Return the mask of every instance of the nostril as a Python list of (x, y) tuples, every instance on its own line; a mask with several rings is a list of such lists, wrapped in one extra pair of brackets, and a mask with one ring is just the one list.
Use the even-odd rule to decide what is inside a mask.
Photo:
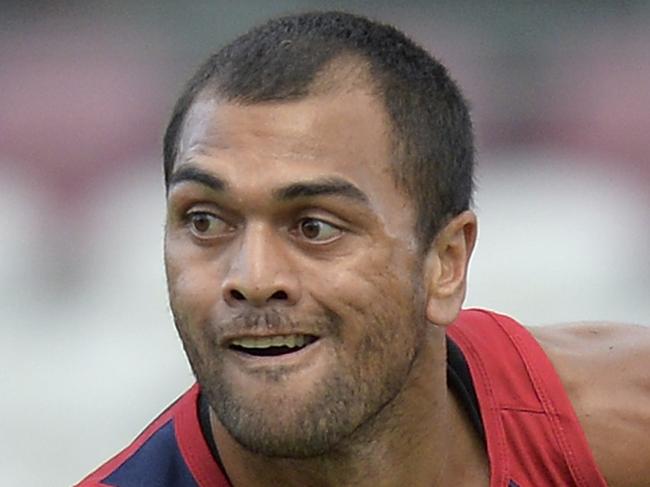
[(281, 290), (274, 292), (270, 299), (273, 300), (273, 299), (282, 300), (287, 300), (288, 298), (288, 296), (286, 292)]
[(242, 301), (246, 299), (244, 295), (239, 291), (235, 289), (234, 289), (230, 291), (230, 293), (232, 298), (238, 301)]

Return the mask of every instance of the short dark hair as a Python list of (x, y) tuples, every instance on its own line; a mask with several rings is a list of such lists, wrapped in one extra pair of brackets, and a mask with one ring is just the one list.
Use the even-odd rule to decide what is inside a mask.
[(239, 37), (210, 57), (189, 81), (176, 104), (164, 138), (164, 171), (167, 184), (177, 156), (179, 141), (185, 116), (198, 95), (209, 88), (220, 98), (244, 104), (301, 99), (309, 95), (312, 83), (328, 63), (344, 56), (354, 56), (367, 64), (374, 90), (384, 104), (391, 120), (396, 163), (394, 169), (396, 181), (413, 199), (417, 217), (416, 230), (421, 244), (428, 245), (447, 220), (470, 207), (473, 189), (474, 143), (468, 106), (460, 90), (443, 65), (405, 35), (392, 26), (372, 21), (364, 17), (342, 12), (312, 12), (273, 19)]

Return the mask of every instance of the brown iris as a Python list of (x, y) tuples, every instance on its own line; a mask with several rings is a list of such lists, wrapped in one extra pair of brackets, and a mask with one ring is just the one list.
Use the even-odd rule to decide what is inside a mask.
[(193, 215), (192, 216), (192, 224), (196, 231), (202, 233), (206, 232), (210, 229), (211, 219), (206, 214), (198, 213)]
[(322, 229), (322, 224), (318, 220), (309, 219), (302, 222), (300, 226), (301, 231), (304, 236), (309, 239), (317, 239)]

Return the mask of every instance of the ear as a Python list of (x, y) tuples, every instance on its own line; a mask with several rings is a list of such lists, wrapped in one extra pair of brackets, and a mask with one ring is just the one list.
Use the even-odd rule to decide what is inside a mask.
[(428, 320), (438, 326), (446, 326), (450, 324), (456, 319), (465, 297), (467, 272), (469, 261), (477, 238), (477, 221), (476, 216), (472, 211), (467, 210), (454, 217), (440, 231), (432, 243), (426, 258), (427, 293), (426, 314)]

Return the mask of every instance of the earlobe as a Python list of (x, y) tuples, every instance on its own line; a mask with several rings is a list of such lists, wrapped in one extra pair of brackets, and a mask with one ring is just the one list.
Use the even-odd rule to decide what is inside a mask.
[(427, 270), (428, 287), (426, 309), (426, 316), (429, 321), (439, 326), (446, 326), (455, 320), (460, 310), (465, 297), (467, 272), (469, 261), (475, 244), (477, 232), (477, 222), (475, 214), (468, 210), (461, 213), (448, 222), (439, 232), (431, 246), (426, 262)]

